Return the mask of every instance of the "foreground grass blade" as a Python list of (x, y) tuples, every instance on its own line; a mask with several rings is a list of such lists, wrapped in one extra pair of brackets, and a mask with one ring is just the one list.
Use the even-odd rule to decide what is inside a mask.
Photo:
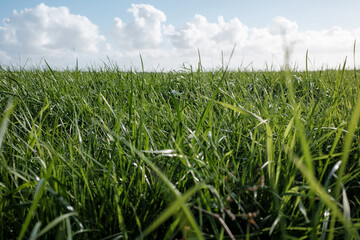
[(41, 225), (41, 222), (37, 222), (34, 227), (30, 235), (29, 240), (35, 240), (37, 239), (38, 233), (40, 229)]
[(227, 103), (216, 101), (215, 102), (221, 105), (234, 111), (244, 115), (248, 117), (252, 117), (259, 121), (259, 124), (265, 123), (265, 120), (264, 120), (259, 116), (254, 113), (251, 112), (240, 106), (235, 106)]
[(9, 120), (10, 115), (11, 115), (14, 110), (15, 106), (13, 102), (13, 101), (10, 100), (8, 103), (6, 108), (3, 114), (3, 116), (0, 127), (0, 150), (1, 148), (2, 143), (4, 140), (4, 138), (7, 127)]
[(323, 188), (321, 184), (317, 181), (313, 174), (308, 169), (298, 158), (297, 160), (293, 160), (295, 164), (301, 172), (302, 174), (308, 182), (311, 188), (318, 196), (324, 203), (325, 205), (329, 207), (333, 215), (343, 224), (345, 228), (349, 233), (352, 232), (352, 228), (351, 224), (347, 221), (341, 211), (333, 200), (327, 193)]
[(45, 234), (57, 225), (63, 221), (67, 219), (72, 216), (76, 216), (79, 215), (75, 212), (69, 212), (71, 213), (64, 214), (58, 217), (51, 222), (43, 229), (38, 233), (37, 237), (40, 237)]
[(22, 240), (25, 235), (26, 231), (27, 231), (31, 220), (34, 214), (36, 209), (45, 189), (46, 183), (46, 179), (41, 179), (38, 183), (35, 193), (33, 201), (30, 207), (29, 211), (23, 224), (22, 225), (21, 231), (18, 237), (18, 240)]
[(148, 235), (158, 227), (164, 222), (171, 216), (178, 212), (179, 208), (184, 205), (185, 205), (186, 201), (198, 191), (203, 187), (200, 184), (195, 186), (186, 192), (179, 198), (171, 203), (157, 219), (149, 226), (143, 231), (142, 235), (138, 237), (138, 239), (142, 239)]

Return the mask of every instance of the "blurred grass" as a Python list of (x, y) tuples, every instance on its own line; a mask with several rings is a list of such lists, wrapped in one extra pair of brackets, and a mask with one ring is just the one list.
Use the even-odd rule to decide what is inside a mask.
[(165, 73), (155, 72), (123, 72), (113, 65), (99, 69), (54, 71), (50, 68), (22, 71), (1, 68), (0, 73), (0, 170), (0, 239), (7, 239), (65, 239), (162, 239), (178, 239), (303, 238), (321, 239), (358, 238), (360, 225), (359, 196), (360, 169), (359, 124), (360, 104), (357, 70), (347, 71), (345, 65), (337, 70), (299, 71), (286, 69), (280, 72), (266, 71), (229, 71), (225, 69), (209, 72), (191, 70)]

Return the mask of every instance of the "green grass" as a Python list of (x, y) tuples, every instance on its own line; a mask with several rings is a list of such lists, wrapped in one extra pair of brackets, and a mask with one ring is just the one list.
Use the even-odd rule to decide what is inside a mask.
[(0, 69), (0, 212), (0, 239), (185, 239), (344, 239), (359, 239), (360, 219), (360, 130), (359, 125), (360, 107), (359, 72), (345, 69), (345, 65), (337, 70), (305, 71), (227, 71), (223, 69), (214, 72), (184, 71), (163, 73), (123, 72), (116, 67), (106, 66), (102, 69), (83, 71), (55, 71), (50, 68), (26, 70)]

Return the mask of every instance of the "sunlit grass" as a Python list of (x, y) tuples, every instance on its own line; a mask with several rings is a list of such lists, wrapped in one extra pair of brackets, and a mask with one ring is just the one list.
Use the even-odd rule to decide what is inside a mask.
[(304, 238), (321, 239), (358, 238), (360, 226), (359, 196), (360, 184), (360, 156), (359, 135), (360, 95), (356, 70), (348, 71), (341, 67), (337, 70), (306, 71), (286, 70), (278, 72), (267, 71), (237, 72), (220, 69), (214, 72), (190, 71), (161, 73), (123, 72), (116, 67), (106, 66), (102, 69), (83, 71), (55, 71), (49, 68), (23, 71), (4, 69), (0, 71), (0, 200), (0, 239), (121, 239), (179, 239)]

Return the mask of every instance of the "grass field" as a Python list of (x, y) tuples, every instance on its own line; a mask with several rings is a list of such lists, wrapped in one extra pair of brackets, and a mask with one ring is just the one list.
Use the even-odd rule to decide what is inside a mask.
[(337, 70), (305, 71), (227, 71), (223, 68), (213, 72), (191, 70), (165, 73), (123, 72), (116, 67), (105, 66), (101, 69), (84, 71), (54, 71), (50, 68), (26, 70), (13, 70), (4, 68), (0, 69), (0, 239), (11, 239), (174, 239), (358, 239), (360, 234), (360, 130), (359, 126), (360, 106), (360, 72), (341, 67)]

